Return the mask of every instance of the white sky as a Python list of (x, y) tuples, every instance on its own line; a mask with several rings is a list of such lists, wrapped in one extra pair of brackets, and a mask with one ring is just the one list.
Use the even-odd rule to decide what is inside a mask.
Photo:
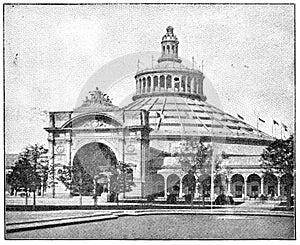
[[(43, 128), (47, 126), (46, 112), (57, 110), (72, 110), (82, 98), (81, 92), (98, 86), (107, 88), (114, 102), (123, 102), (127, 94), (134, 93), (134, 79), (129, 76), (136, 71), (129, 69), (125, 75), (115, 81), (97, 81), (97, 73), (107, 64), (114, 69), (108, 77), (113, 78), (119, 69), (111, 64), (120, 57), (140, 52), (159, 52), (161, 38), (165, 33), (165, 28), (171, 24), (179, 40), (179, 56), (190, 61), (193, 55), (198, 64), (204, 59), (204, 73), (211, 86), (217, 91), (222, 109), (234, 116), (238, 113), (244, 117), (246, 122), (256, 126), (255, 112), (266, 121), (266, 125), (261, 125), (260, 129), (271, 134), (272, 118), (287, 125), (289, 129), (289, 133), (293, 132), (294, 116), (294, 46), (293, 6), (285, 5), (126, 5), (92, 5), (58, 6), (16, 5), (5, 7), (5, 136), (7, 153), (19, 152), (25, 145), (37, 142), (47, 144), (47, 135)], [(214, 99), (212, 94), (207, 101), (214, 103)], [(143, 64), (152, 64), (149, 60)], [(137, 64), (127, 64), (133, 67)], [(108, 82), (113, 83), (110, 87)]]

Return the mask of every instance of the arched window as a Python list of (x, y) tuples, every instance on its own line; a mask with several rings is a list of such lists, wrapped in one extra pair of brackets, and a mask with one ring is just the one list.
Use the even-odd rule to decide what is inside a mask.
[(163, 53), (165, 53), (165, 46), (163, 46)]
[(162, 74), (162, 76), (160, 76), (160, 86), (159, 87), (160, 91), (163, 90), (164, 90), (165, 86), (165, 78)]
[(166, 80), (166, 88), (168, 91), (169, 87), (171, 90), (172, 86), (172, 79), (171, 75), (167, 75)]
[(233, 195), (233, 197), (240, 198), (243, 196), (244, 186), (244, 178), (243, 176), (239, 174), (236, 174), (231, 177), (231, 186), (230, 193), (234, 194)]
[(187, 92), (190, 93), (191, 93), (191, 84), (192, 78), (190, 77), (188, 77), (187, 82)]
[(174, 80), (174, 91), (179, 91), (180, 87), (180, 81), (178, 77), (175, 77)]
[(197, 82), (197, 78), (195, 76), (192, 81), (192, 93), (196, 93), (197, 89), (197, 84), (196, 86)]
[(167, 177), (167, 191), (169, 192), (173, 192), (178, 191), (179, 193), (180, 183), (180, 179), (177, 174), (172, 174)]
[(149, 75), (147, 78), (147, 92), (150, 92), (151, 90), (151, 78)]
[(175, 52), (175, 48), (173, 44), (172, 46), (172, 54), (176, 53)]
[(146, 91), (146, 80), (147, 79), (143, 78), (143, 93), (147, 92)]
[(202, 96), (203, 94), (203, 80), (199, 78), (199, 92)]
[(141, 94), (142, 90), (142, 79), (139, 79), (139, 91)]
[(260, 189), (261, 187), (261, 178), (256, 174), (252, 174), (248, 176), (247, 181), (247, 195), (254, 198), (258, 197), (261, 191)]
[(154, 89), (154, 91), (158, 89), (158, 77), (156, 76), (155, 75), (153, 79), (154, 85), (153, 91)]
[(185, 89), (186, 85), (185, 87), (186, 81), (186, 77), (184, 76), (182, 76), (181, 85), (181, 91), (185, 92), (187, 90)]

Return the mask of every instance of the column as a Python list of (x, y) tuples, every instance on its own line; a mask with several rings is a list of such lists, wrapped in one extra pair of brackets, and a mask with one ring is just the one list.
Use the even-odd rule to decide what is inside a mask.
[(151, 87), (150, 92), (154, 92), (154, 77), (155, 76), (151, 75)]
[(198, 198), (199, 196), (199, 183), (196, 183), (195, 188), (195, 198)]
[(281, 194), (281, 190), (280, 177), (278, 177), (278, 187), (277, 185), (278, 189), (277, 191), (279, 192), (277, 193), (279, 197)]
[(244, 177), (244, 199), (246, 199), (247, 195), (247, 179), (248, 178)]
[(146, 93), (147, 91), (147, 81), (146, 77), (143, 77), (142, 82), (143, 86), (142, 84), (143, 89), (143, 93)]
[(167, 91), (167, 80), (165, 75), (164, 78), (164, 90)]
[(67, 133), (66, 134), (66, 141), (67, 145), (66, 143), (67, 148), (66, 152), (67, 156), (67, 162), (69, 166), (73, 165), (71, 163), (72, 147), (71, 149), (72, 145), (72, 140), (71, 133), (69, 132)]
[(167, 198), (167, 176), (164, 176), (164, 197)]
[(230, 184), (231, 186), (231, 181), (229, 180), (228, 179), (227, 188), (227, 193), (231, 193)]
[(181, 92), (181, 87), (182, 75), (179, 75), (181, 76), (177, 76), (179, 77), (179, 81), (178, 92)]
[(186, 78), (185, 85), (185, 93), (189, 92), (188, 91), (188, 86), (187, 86), (189, 79), (188, 75)]
[[(54, 149), (55, 145), (55, 138), (54, 133), (49, 133), (48, 139), (49, 147), (49, 152), (50, 160), (52, 157), (52, 161), (50, 167), (51, 174), (53, 179), (55, 178), (55, 153)], [(52, 189), (52, 196), (54, 199), (55, 195), (55, 181), (52, 181), (51, 187)]]
[(182, 178), (180, 178), (180, 185), (179, 194), (179, 198), (182, 198), (183, 194), (182, 189), (183, 191), (183, 185)]
[(176, 76), (174, 76), (172, 80), (172, 87), (174, 93), (175, 91), (175, 80), (174, 80)]
[(211, 178), (211, 196), (210, 194), (211, 200), (211, 205), (214, 200), (214, 178), (212, 173)]
[(263, 195), (264, 193), (264, 179), (265, 178), (261, 177), (261, 193), (259, 194)]

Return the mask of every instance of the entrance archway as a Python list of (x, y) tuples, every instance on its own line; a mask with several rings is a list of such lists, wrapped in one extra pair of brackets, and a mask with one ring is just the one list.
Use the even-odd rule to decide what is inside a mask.
[(183, 192), (186, 196), (186, 194), (190, 194), (195, 192), (196, 184), (196, 180), (193, 174), (188, 174), (186, 175), (182, 178), (182, 194)]
[(96, 180), (96, 192), (103, 193), (104, 189), (108, 187), (109, 180), (109, 176), (103, 174), (104, 172), (108, 172), (117, 164), (117, 160), (115, 155), (113, 151), (107, 146), (101, 143), (93, 142), (94, 143), (89, 143), (81, 147), (76, 153), (73, 160), (73, 177), (72, 175), (74, 186), (81, 187), (74, 190), (75, 193), (80, 191), (84, 195), (92, 195), (95, 189), (95, 185), (94, 180)]
[(174, 191), (179, 193), (180, 183), (180, 179), (176, 174), (172, 174), (167, 177), (167, 192), (172, 193)]
[(256, 198), (258, 197), (260, 192), (261, 192), (261, 178), (256, 174), (252, 174), (248, 176), (247, 181), (247, 196), (254, 197), (252, 198)]
[(272, 197), (275, 197), (273, 196), (278, 195), (278, 184), (277, 177), (275, 175), (271, 174), (266, 174), (263, 178), (264, 184), (264, 188), (263, 193)]
[(230, 192), (233, 194), (233, 197), (238, 198), (242, 198), (243, 194), (244, 186), (244, 177), (240, 174), (236, 174), (231, 177), (231, 183), (232, 183)]

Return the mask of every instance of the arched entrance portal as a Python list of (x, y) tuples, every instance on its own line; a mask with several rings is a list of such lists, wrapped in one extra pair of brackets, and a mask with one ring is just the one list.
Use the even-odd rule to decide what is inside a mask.
[(167, 177), (167, 192), (169, 193), (171, 193), (175, 192), (179, 194), (180, 184), (180, 179), (176, 174), (172, 174)]
[(233, 194), (233, 197), (238, 198), (242, 198), (243, 194), (244, 186), (244, 178), (243, 176), (239, 174), (236, 174), (231, 177), (231, 182), (232, 184), (230, 192)]
[(182, 179), (182, 187), (183, 191), (182, 189), (183, 194), (187, 195), (188, 194), (194, 193), (196, 188), (196, 180), (193, 174), (189, 174), (185, 175)]
[(273, 197), (276, 195), (278, 195), (278, 184), (277, 177), (275, 175), (271, 174), (266, 174), (263, 179), (264, 182), (263, 185), (264, 190), (263, 191), (264, 194)]
[(73, 160), (73, 177), (72, 175), (74, 186), (78, 187), (73, 189), (74, 194), (80, 192), (84, 195), (93, 195), (95, 188), (95, 182), (96, 184), (96, 191), (97, 195), (101, 195), (102, 192), (108, 187), (109, 183), (109, 175), (104, 173), (109, 173), (112, 167), (117, 164), (117, 160), (115, 155), (111, 149), (107, 146), (101, 143), (95, 142), (84, 145), (80, 148), (76, 153)]
[(261, 178), (256, 174), (252, 174), (248, 176), (247, 181), (247, 196), (251, 197), (256, 198), (258, 197), (260, 192), (261, 192), (260, 188), (261, 182)]

